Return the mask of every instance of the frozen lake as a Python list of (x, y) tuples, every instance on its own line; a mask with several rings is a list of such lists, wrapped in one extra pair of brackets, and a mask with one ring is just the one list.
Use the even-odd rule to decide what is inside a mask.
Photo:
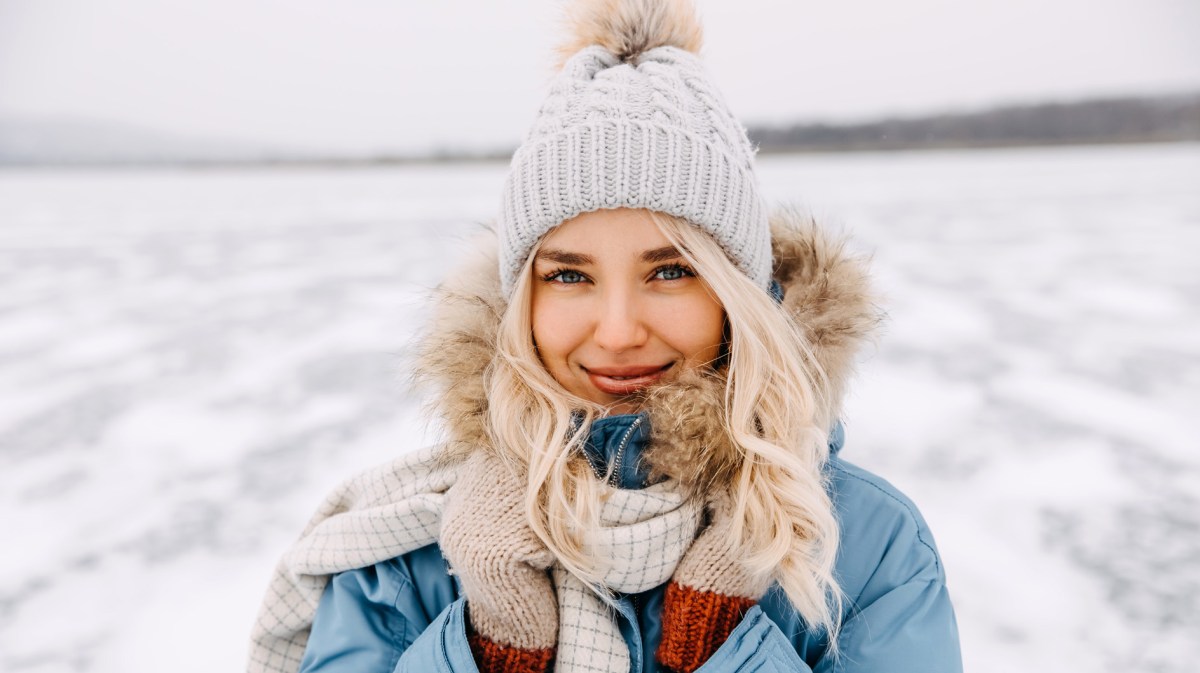
[[(418, 404), (405, 391), (405, 345), (423, 316), (423, 299), (471, 232), (496, 210), (505, 166), (479, 165), (330, 170), (0, 172), (0, 530), (8, 541), (0, 558), (0, 672), (241, 671), (246, 637), (272, 565), (327, 490), (346, 476), (428, 441)], [(969, 671), (1194, 671), (1200, 658), (1200, 266), (1200, 145), (765, 157), (759, 173), (771, 201), (799, 204), (853, 236), (855, 248), (871, 255), (890, 318), (876, 350), (865, 357), (848, 405), (846, 458), (882, 474), (909, 494), (925, 512), (944, 556)]]

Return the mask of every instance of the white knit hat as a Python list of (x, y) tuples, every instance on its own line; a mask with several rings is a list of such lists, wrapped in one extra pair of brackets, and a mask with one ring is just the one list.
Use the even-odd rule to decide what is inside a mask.
[[(554, 227), (582, 213), (609, 208), (643, 208), (680, 217), (710, 233), (739, 268), (764, 290), (770, 284), (771, 246), (766, 207), (759, 194), (753, 170), (754, 151), (741, 124), (732, 115), (695, 54), (673, 46), (653, 45), (654, 31), (638, 25), (637, 13), (657, 10), (655, 1), (623, 2), (632, 13), (624, 22), (607, 22), (604, 27), (612, 31), (637, 31), (641, 33), (611, 36), (602, 42), (628, 45), (640, 39), (647, 47), (618, 55), (601, 46), (587, 46), (570, 57), (554, 80), (529, 134), (514, 155), (505, 187), (499, 224), (500, 272), (504, 294), (511, 292), (521, 268), (539, 239)], [(662, 24), (661, 12), (643, 19)]]

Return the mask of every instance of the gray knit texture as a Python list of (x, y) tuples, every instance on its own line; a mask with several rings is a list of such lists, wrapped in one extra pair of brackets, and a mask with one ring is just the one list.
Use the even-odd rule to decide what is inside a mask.
[(754, 151), (741, 124), (733, 116), (695, 54), (666, 45), (639, 54), (635, 64), (623, 62), (601, 47), (587, 47), (570, 58), (556, 77), (529, 133), (514, 155), (505, 187), (499, 228), (501, 281), (504, 294), (509, 294), (526, 259), (541, 237), (554, 227), (584, 212), (625, 207), (647, 209), (681, 217), (711, 234), (738, 267), (760, 287), (768, 288), (771, 270), (771, 248), (766, 206), (761, 199), (753, 169)]

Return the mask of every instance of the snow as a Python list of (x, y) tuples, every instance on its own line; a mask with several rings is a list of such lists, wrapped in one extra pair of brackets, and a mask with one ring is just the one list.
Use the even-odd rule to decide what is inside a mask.
[[(499, 203), (503, 164), (339, 170), (0, 172), (0, 528), (9, 544), (0, 558), (0, 671), (236, 671), (270, 568), (329, 488), (355, 472), (431, 441), (433, 434), (406, 384), (406, 349), (425, 312), (424, 297)], [(1200, 396), (1200, 272), (1200, 145), (762, 157), (759, 174), (772, 201), (797, 203), (853, 236), (852, 248), (869, 256), (889, 319), (877, 344), (865, 353), (847, 403), (847, 459), (879, 473), (914, 498), (936, 534), (959, 619), (967, 670), (1191, 671), (1200, 657)]]

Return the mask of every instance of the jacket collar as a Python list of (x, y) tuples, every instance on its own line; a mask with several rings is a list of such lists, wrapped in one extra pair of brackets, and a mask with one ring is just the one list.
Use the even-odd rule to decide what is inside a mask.
[(650, 467), (642, 458), (649, 441), (651, 427), (648, 413), (609, 416), (595, 419), (589, 429), (588, 439), (584, 446), (584, 452), (598, 478), (607, 480), (610, 485), (625, 489), (640, 489), (649, 484), (651, 476)]
[[(641, 489), (652, 483), (652, 467), (643, 460), (651, 435), (649, 413), (607, 416), (594, 420), (589, 430), (588, 438), (584, 446), (584, 452), (596, 476), (621, 489)], [(828, 445), (831, 456), (838, 454), (844, 445), (845, 437), (843, 423), (839, 420), (834, 424), (829, 436)]]

